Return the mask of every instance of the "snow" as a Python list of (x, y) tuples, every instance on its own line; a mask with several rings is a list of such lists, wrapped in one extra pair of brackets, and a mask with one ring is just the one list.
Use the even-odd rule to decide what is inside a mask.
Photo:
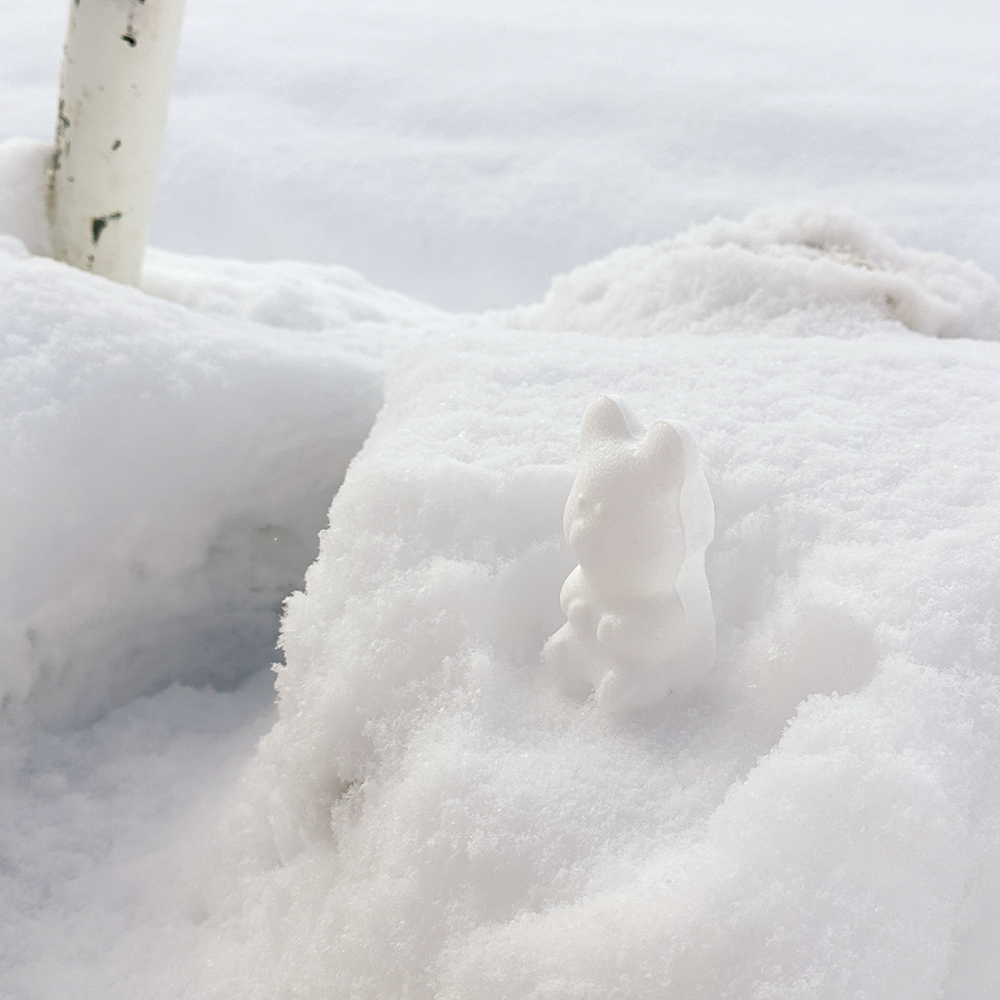
[[(374, 432), (348, 472), (304, 592), (290, 601), (283, 633), (287, 664), (279, 673), (279, 716), (247, 778), (261, 868), (241, 888), (236, 956), (218, 974), (248, 996), (265, 996), (293, 978), (283, 941), (310, 941), (310, 956), (293, 977), (309, 997), (332, 981), (336, 992), (454, 996), (749, 996), (762, 982), (777, 996), (988, 996), (990, 987), (967, 931), (1000, 917), (979, 895), (993, 878), (997, 799), (996, 565), (997, 359), (989, 342), (936, 340), (875, 324), (865, 339), (747, 336), (618, 342), (613, 354), (586, 335), (509, 334), (504, 354), (490, 351), (491, 332), (431, 341), (393, 375)], [(705, 689), (633, 726), (609, 723), (596, 705), (563, 698), (540, 669), (539, 650), (561, 619), (556, 593), (572, 561), (558, 534), (576, 452), (576, 428), (590, 399), (606, 388), (632, 400), (641, 420), (670, 409), (698, 439), (716, 508), (716, 539), (706, 565), (718, 623), (717, 665)], [(307, 898), (286, 899), (291, 885), (310, 886)], [(282, 932), (277, 938), (267, 916), (280, 908)]]
[[(1000, 8), (989, 0), (822, 0), (806, 4), (789, 0), (477, 0), (343, 0), (333, 12), (324, 0), (188, 0), (152, 235), (152, 245), (191, 254), (257, 260), (292, 258), (354, 266), (378, 284), (453, 308), (501, 307), (540, 299), (552, 277), (627, 245), (653, 242), (720, 215), (737, 220), (760, 206), (802, 198), (852, 208), (902, 244), (974, 261), (991, 274), (1000, 273), (999, 147), (990, 139), (1000, 131)], [(0, 65), (0, 138), (20, 136), (51, 142), (66, 2), (28, 6), (5, 4)]]
[[(0, 12), (0, 675), (0, 995), (17, 1000), (149, 998), (703, 998), (993, 1000), (1000, 984), (1000, 678), (998, 259), (996, 9), (983, 4), (710, 4), (410, 3), (247, 5), (190, 0), (144, 287), (123, 288), (48, 260), (43, 191), (64, 9)], [(567, 497), (594, 471), (578, 440), (585, 412), (605, 394), (627, 400), (639, 424), (687, 428), (714, 508), (715, 538), (703, 553), (718, 649), (696, 685), (623, 716), (565, 693), (543, 664), (545, 643), (567, 622), (558, 597), (578, 558), (562, 533)], [(598, 469), (601, 489), (638, 509), (644, 497)], [(708, 538), (705, 503), (683, 509), (680, 522)]]
[(771, 332), (855, 336), (865, 333), (873, 320), (891, 319), (928, 336), (998, 339), (1000, 326), (1000, 299), (996, 282), (971, 263), (899, 246), (853, 213), (818, 210), (814, 205), (802, 204), (754, 212), (740, 222), (718, 219), (656, 244), (624, 248), (555, 279), (541, 303), (513, 310), (514, 324), (550, 330), (575, 330), (624, 336), (656, 336), (683, 330), (708, 335), (733, 332), (769, 320)]
[(0, 486), (5, 574), (0, 619), (5, 661), (0, 699), (5, 714), (61, 725), (82, 722), (172, 679), (230, 684), (270, 662), (280, 604), (315, 555), (315, 538), (347, 462), (361, 444), (380, 402), (378, 368), (335, 347), (266, 335), (259, 325), (213, 324), (197, 314), (15, 251), (4, 254), (0, 285), (6, 313), (2, 369), (3, 466), (12, 472)]

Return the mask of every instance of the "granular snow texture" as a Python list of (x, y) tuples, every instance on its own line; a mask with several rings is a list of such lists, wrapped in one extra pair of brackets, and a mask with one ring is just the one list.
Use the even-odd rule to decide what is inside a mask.
[[(509, 331), (431, 337), (396, 366), (376, 425), (337, 497), (304, 593), (292, 597), (284, 624), (279, 717), (248, 772), (227, 837), (257, 859), (214, 887), (222, 913), (202, 988), (207, 995), (537, 998), (788, 997), (983, 998), (996, 992), (1000, 800), (1000, 682), (997, 671), (1000, 534), (998, 527), (1000, 360), (993, 342), (925, 337), (888, 315), (856, 311), (856, 286), (846, 271), (818, 303), (805, 294), (785, 305), (747, 306), (731, 335), (699, 336), (658, 317), (671, 336), (629, 340), (629, 315), (595, 335)], [(698, 439), (716, 508), (716, 538), (706, 564), (718, 623), (719, 658), (707, 686), (629, 723), (609, 721), (595, 704), (564, 699), (539, 668), (542, 644), (562, 622), (557, 589), (573, 562), (559, 531), (584, 409), (604, 391), (629, 399), (641, 420), (678, 418)], [(996, 286), (978, 274), (951, 286), (955, 300), (987, 291), (965, 330), (990, 337)], [(949, 285), (963, 270), (945, 262), (919, 294)], [(769, 245), (748, 266), (754, 274), (781, 252)], [(591, 266), (613, 284), (619, 258)], [(781, 320), (791, 308), (800, 314), (793, 331)], [(858, 224), (831, 216), (828, 227)]]
[[(64, 9), (7, 4), (0, 13), (0, 871), (0, 995), (17, 1000), (587, 999), (994, 1000), (1000, 991), (999, 369), (998, 272), (997, 7), (975, 1), (823, 5), (615, 2), (349, 3), (189, 0), (153, 234), (170, 252), (150, 251), (142, 290), (124, 289), (45, 260), (44, 171), (54, 124)], [(715, 505), (716, 536), (705, 557), (719, 639), (714, 669), (699, 687), (622, 719), (563, 695), (541, 666), (543, 644), (564, 622), (558, 590), (575, 563), (560, 530), (586, 407), (605, 392), (626, 398), (643, 422), (677, 420), (695, 435)], [(763, 203), (804, 197), (854, 205), (867, 217), (794, 204), (725, 221)], [(457, 307), (506, 311), (450, 315), (403, 292)], [(267, 665), (279, 659), (277, 709)]]

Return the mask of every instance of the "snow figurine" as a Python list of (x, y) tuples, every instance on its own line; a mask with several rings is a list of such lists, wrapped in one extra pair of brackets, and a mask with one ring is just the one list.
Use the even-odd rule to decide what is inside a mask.
[(589, 407), (583, 419), (581, 464), (564, 511), (565, 537), (580, 563), (563, 584), (559, 600), (568, 622), (548, 640), (542, 652), (545, 665), (569, 694), (584, 699), (593, 691), (600, 706), (612, 714), (626, 714), (692, 690), (711, 673), (715, 652), (715, 622), (705, 571), (705, 551), (714, 534), (714, 508), (693, 437), (685, 428), (659, 420), (645, 432), (623, 400), (604, 395)]

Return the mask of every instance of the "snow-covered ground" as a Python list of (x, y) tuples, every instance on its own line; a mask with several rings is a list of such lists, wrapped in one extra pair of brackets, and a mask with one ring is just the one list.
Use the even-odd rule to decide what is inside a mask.
[[(47, 260), (42, 194), (65, 9), (0, 10), (0, 945), (0, 996), (21, 1000), (148, 998), (656, 998), (994, 1000), (1000, 988), (1000, 292), (999, 14), (992, 5), (649, 3), (287, 3), (190, 0), (144, 288), (125, 289)], [(541, 651), (565, 620), (558, 594), (576, 561), (562, 534), (585, 410), (606, 392), (628, 401), (643, 424), (676, 419), (695, 439), (714, 504), (715, 536), (704, 561), (717, 626), (715, 668), (689, 694), (653, 697), (625, 715), (561, 689)], [(642, 495), (601, 474), (587, 488), (652, 532)]]
[[(906, 244), (974, 260), (991, 273), (999, 273), (1000, 79), (1000, 8), (991, 0), (482, 0), (341, 0), (188, 0), (152, 243), (165, 249), (243, 259), (293, 258), (354, 266), (375, 283), (454, 308), (501, 306), (541, 298), (551, 277), (628, 244), (664, 238), (719, 214), (735, 219), (763, 204), (803, 197), (851, 207)], [(0, 135), (52, 139), (60, 49), (68, 0), (5, 5), (0, 13)]]

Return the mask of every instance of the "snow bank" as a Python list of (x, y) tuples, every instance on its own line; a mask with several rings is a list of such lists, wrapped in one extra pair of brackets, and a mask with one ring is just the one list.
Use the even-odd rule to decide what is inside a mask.
[(0, 519), (5, 526), (0, 541), (0, 719), (35, 719), (50, 725), (77, 724), (173, 680), (230, 686), (273, 659), (280, 605), (312, 560), (330, 499), (375, 417), (385, 360), (414, 324), (439, 318), (437, 310), (373, 287), (348, 269), (232, 264), (155, 255), (147, 276), (150, 289), (187, 307), (118, 287), (27, 253), (45, 250), (44, 179), (49, 147), (15, 140), (0, 145), (0, 234), (0, 306), (4, 317), (0, 369)]
[(371, 284), (360, 273), (345, 267), (316, 265), (300, 261), (247, 262), (171, 254), (150, 249), (142, 285), (143, 290), (212, 317), (231, 317), (298, 334), (296, 341), (304, 348), (314, 342), (320, 349), (333, 342), (341, 349), (385, 367), (414, 330), (449, 327), (455, 323), (455, 317), (430, 305)]
[[(287, 662), (278, 674), (280, 716), (241, 787), (222, 841), (240, 867), (205, 890), (208, 923), (197, 988), (208, 996), (567, 998), (773, 996), (834, 1000), (855, 996), (963, 999), (992, 997), (998, 969), (985, 944), (999, 932), (1000, 682), (996, 676), (1000, 550), (997, 514), (1000, 359), (993, 343), (918, 338), (898, 322), (872, 317), (861, 330), (848, 285), (843, 319), (810, 338), (777, 336), (748, 304), (737, 337), (682, 334), (637, 340), (513, 331), (432, 338), (395, 368), (377, 424), (338, 493), (305, 592), (291, 598), (282, 633)], [(633, 401), (640, 419), (681, 419), (698, 440), (716, 509), (716, 539), (706, 561), (719, 629), (717, 667), (705, 687), (630, 724), (608, 721), (594, 704), (567, 700), (543, 673), (539, 651), (561, 621), (558, 587), (574, 562), (559, 531), (585, 406), (608, 390)]]
[(327, 506), (379, 408), (385, 364), (414, 330), (447, 322), (435, 308), (374, 286), (348, 268), (215, 261), (151, 252), (141, 294), (29, 254), (48, 250), (43, 195), (50, 146), (25, 140), (0, 143), (0, 309), (4, 318), (0, 356), (0, 513), (0, 721), (35, 719), (50, 725), (78, 724), (172, 681), (231, 686), (274, 659), (280, 607), (314, 557)]
[(973, 264), (899, 246), (857, 215), (804, 205), (758, 210), (740, 222), (718, 219), (656, 244), (624, 248), (555, 279), (541, 304), (511, 310), (509, 323), (549, 330), (574, 330), (623, 337), (654, 336), (682, 331), (706, 334), (752, 332), (767, 321), (769, 333), (854, 337), (869, 332), (874, 321), (890, 318), (925, 336), (1000, 339), (1000, 285)]
[[(631, 244), (661, 239), (717, 215), (738, 218), (758, 205), (800, 198), (850, 206), (905, 243), (972, 259), (991, 274), (1000, 274), (1000, 146), (1000, 80), (995, 73), (1000, 7), (984, 0), (847, 0), (815, 2), (710, 0), (479, 0), (474, 5), (445, 0), (341, 0), (333, 14), (328, 0), (188, 0), (154, 215), (153, 245), (185, 253), (254, 260), (285, 258), (349, 264), (380, 284), (455, 308), (500, 308), (541, 298), (552, 276)], [(25, 5), (0, 3), (0, 140), (19, 135), (52, 140), (67, 3)]]
[(27, 715), (54, 724), (78, 723), (169, 681), (230, 685), (273, 659), (273, 639), (281, 603), (312, 559), (327, 504), (379, 406), (379, 370), (333, 346), (278, 338), (246, 324), (220, 323), (24, 253), (8, 238), (0, 257), (0, 298), (5, 316), (0, 374), (0, 463), (7, 471), (0, 486), (3, 576), (0, 591), (3, 714), (8, 719)]
[(45, 208), (47, 174), (54, 149), (50, 144), (19, 138), (0, 142), (0, 233), (19, 239), (33, 255), (51, 255), (51, 242)]
[[(1000, 682), (996, 674), (1000, 564), (996, 286), (972, 267), (895, 247), (856, 219), (791, 209), (708, 226), (661, 246), (629, 249), (556, 282), (544, 304), (493, 317), (453, 317), (375, 288), (347, 269), (152, 257), (145, 294), (30, 256), (41, 148), (19, 147), (0, 176), (0, 304), (4, 316), (0, 379), (0, 640), (4, 763), (3, 986), (17, 996), (212, 997), (617, 998), (752, 996), (994, 1000), (1000, 927)], [(718, 626), (717, 666), (701, 687), (625, 721), (564, 696), (542, 667), (543, 644), (563, 623), (558, 590), (575, 562), (559, 530), (577, 459), (577, 428), (590, 401), (610, 391), (631, 400), (641, 420), (678, 419), (696, 437), (715, 506), (716, 535), (705, 562)], [(228, 688), (271, 659), (279, 606), (310, 560), (329, 500), (375, 419), (333, 502), (318, 557), (286, 609), (277, 721), (253, 753), (249, 745), (267, 717), (267, 675), (231, 694), (169, 686), (174, 681)], [(383, 367), (403, 344), (379, 413)]]
[[(322, 555), (287, 617), (280, 721), (254, 757), (253, 736), (267, 720), (267, 671), (236, 692), (170, 686), (74, 731), (43, 732), (31, 722), (75, 723), (177, 677), (223, 685), (270, 657), (281, 590), (296, 586), (335, 484), (376, 409), (382, 366), (419, 326), (455, 330), (457, 323), (376, 290), (345, 269), (152, 257), (145, 297), (25, 257), (42, 251), (43, 144), (0, 146), (0, 234), (0, 311), (6, 344), (0, 387), (0, 674), (7, 698), (0, 735), (0, 994), (20, 1000), (330, 997), (741, 997), (996, 1000), (999, 977), (996, 448), (995, 287), (965, 265), (892, 247), (865, 225), (790, 211), (700, 229), (664, 248), (637, 248), (556, 283), (546, 303), (481, 336), (434, 334), (395, 370), (385, 412), (335, 503)], [(788, 197), (850, 204), (908, 243), (970, 257), (995, 274), (999, 258), (997, 4), (636, 2), (348, 2), (189, 1), (153, 242), (201, 254), (347, 262), (384, 283), (466, 308), (534, 301), (555, 272), (713, 216)], [(700, 439), (720, 526), (706, 566), (716, 599), (721, 653), (710, 686), (636, 724), (615, 723), (564, 698), (539, 669), (541, 645), (562, 620), (556, 594), (573, 561), (558, 531), (585, 405), (607, 390), (627, 394), (644, 420), (683, 419)], [(64, 5), (0, 4), (0, 134), (52, 138)], [(229, 822), (208, 836), (214, 801), (224, 802)]]

